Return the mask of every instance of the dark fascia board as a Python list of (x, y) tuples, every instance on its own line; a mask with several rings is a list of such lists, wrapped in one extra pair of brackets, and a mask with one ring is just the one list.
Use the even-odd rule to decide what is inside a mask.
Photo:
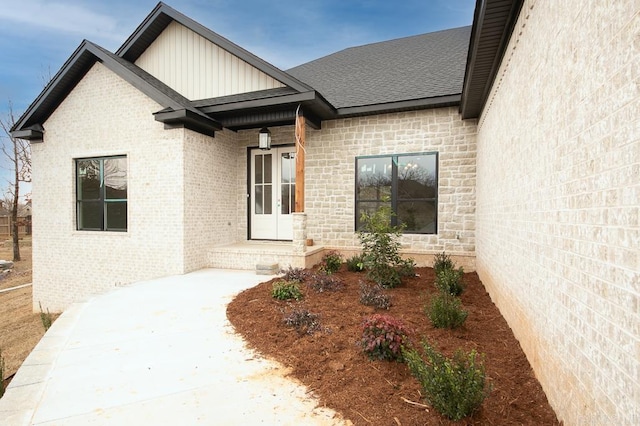
[(37, 124), (41, 125), (55, 108), (57, 107), (64, 97), (57, 96), (57, 92), (61, 90), (67, 93), (73, 88), (86, 72), (90, 68), (83, 63), (86, 58), (86, 45), (87, 41), (83, 40), (73, 53), (49, 82), (18, 120), (11, 129), (12, 134), (20, 131), (29, 129), (32, 125)]
[(208, 106), (204, 106), (199, 109), (206, 114), (224, 113), (233, 111), (263, 108), (276, 107), (289, 104), (313, 103), (315, 108), (322, 112), (323, 118), (333, 118), (336, 113), (335, 109), (317, 92), (312, 90), (306, 92), (294, 94), (289, 94), (270, 98), (266, 98)]
[[(95, 62), (100, 62), (112, 71), (146, 95), (163, 106), (174, 110), (191, 109), (193, 114), (202, 116), (202, 118), (210, 120), (214, 126), (220, 124), (193, 108), (186, 106), (157, 88), (141, 77), (127, 68), (108, 52), (87, 40), (83, 41), (50, 82), (12, 128), (12, 132), (25, 130), (36, 124), (41, 126), (44, 122), (82, 78)], [(22, 133), (23, 137), (29, 135)]]
[(32, 142), (42, 142), (44, 134), (44, 128), (39, 124), (34, 125), (22, 130), (16, 130), (11, 132), (11, 136), (15, 138), (28, 140)]
[[(463, 119), (478, 118), (483, 109), (503, 58), (512, 33), (523, 5), (524, 0), (477, 0), (471, 34), (470, 45), (465, 72), (462, 96), (460, 104), (460, 112)], [(487, 51), (491, 52), (491, 56), (482, 58), (481, 64), (479, 56)]]
[(239, 46), (165, 4), (160, 2), (134, 32), (116, 52), (117, 55), (133, 63), (155, 39), (166, 26), (173, 20), (188, 28), (208, 40), (280, 82), (301, 92), (310, 91), (312, 88)]
[(337, 111), (337, 118), (344, 118), (358, 116), (378, 114), (403, 111), (453, 106), (460, 105), (461, 94), (452, 94), (443, 96), (394, 102), (379, 104), (340, 108)]
[(183, 126), (191, 130), (210, 136), (215, 136), (215, 131), (223, 129), (222, 128), (221, 124), (203, 115), (188, 109), (180, 109), (178, 110), (167, 109), (154, 113), (155, 120), (164, 123), (170, 127)]

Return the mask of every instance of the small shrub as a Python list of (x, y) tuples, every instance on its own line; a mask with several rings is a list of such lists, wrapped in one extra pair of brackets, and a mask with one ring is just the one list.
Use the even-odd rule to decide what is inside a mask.
[(300, 289), (298, 283), (294, 281), (289, 281), (279, 280), (273, 283), (272, 290), (271, 294), (273, 298), (280, 300), (292, 300), (290, 299), (298, 300), (302, 299), (302, 294)]
[(459, 349), (451, 360), (437, 351), (425, 341), (423, 345), (426, 362), (422, 358), (417, 350), (403, 348), (403, 356), (412, 374), (421, 384), (426, 401), (444, 416), (456, 421), (472, 414), (481, 404), (490, 391), (485, 385), (485, 373), (483, 361), (478, 359), (478, 353), (474, 350), (466, 354)]
[(454, 269), (454, 263), (451, 259), (449, 255), (443, 252), (435, 255), (434, 258), (433, 268), (436, 275), (441, 271), (448, 269)]
[(40, 316), (45, 332), (51, 327), (52, 323), (52, 316), (48, 309), (46, 310), (48, 311), (44, 312), (41, 304), (39, 301), (40, 312)]
[(333, 276), (321, 274), (313, 274), (307, 281), (307, 285), (315, 291), (319, 293), (329, 291), (338, 291), (343, 288), (344, 284), (339, 278)]
[(3, 395), (5, 390), (4, 388), (4, 384), (5, 364), (4, 357), (2, 356), (2, 352), (0, 348), (0, 399)]
[(347, 270), (351, 272), (360, 272), (364, 271), (364, 260), (362, 255), (356, 255), (351, 257), (346, 260)]
[(397, 269), (392, 266), (382, 263), (377, 264), (373, 264), (367, 275), (369, 279), (373, 281), (384, 288), (395, 288), (401, 284), (401, 277)]
[(294, 268), (290, 266), (285, 270), (281, 270), (281, 273), (284, 273), (282, 278), (286, 281), (291, 281), (301, 283), (303, 283), (308, 276), (309, 275), (309, 271), (303, 268)]
[(384, 293), (382, 289), (379, 285), (375, 284), (369, 284), (364, 282), (360, 282), (360, 303), (366, 306), (372, 306), (378, 309), (389, 309), (391, 306), (391, 299), (389, 295)]
[(434, 327), (439, 328), (448, 328), (452, 329), (461, 326), (467, 318), (468, 312), (462, 309), (460, 299), (446, 292), (439, 292), (431, 301), (430, 305), (426, 309), (426, 313)]
[(459, 296), (463, 292), (464, 288), (464, 284), (462, 279), (464, 274), (463, 268), (461, 267), (458, 269), (444, 269), (437, 273), (436, 278), (435, 285), (441, 292), (445, 292), (455, 296)]
[(398, 272), (401, 277), (415, 277), (416, 275), (415, 269), (416, 265), (414, 259), (409, 258), (400, 261), (397, 267)]
[(335, 251), (330, 251), (323, 256), (319, 269), (329, 275), (333, 274), (339, 270), (342, 263), (342, 256), (339, 252)]
[(295, 329), (299, 335), (311, 335), (320, 329), (320, 317), (318, 314), (314, 314), (305, 309), (293, 309), (290, 313), (285, 315), (283, 320), (286, 325)]
[(363, 351), (370, 359), (381, 360), (390, 360), (402, 361), (402, 346), (408, 343), (407, 330), (400, 320), (387, 315), (374, 314), (363, 321), (362, 328), (362, 337), (360, 344)]

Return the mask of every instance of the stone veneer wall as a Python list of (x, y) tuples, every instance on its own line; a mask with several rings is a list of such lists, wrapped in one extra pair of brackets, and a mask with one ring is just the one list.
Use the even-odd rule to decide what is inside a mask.
[(640, 10), (638, 1), (539, 1), (526, 0), (478, 127), (476, 257), (478, 274), (515, 333), (560, 419), (568, 425), (640, 424), (640, 154)]
[[(185, 166), (181, 157), (184, 129), (165, 130), (162, 123), (154, 121), (152, 114), (162, 107), (97, 62), (44, 124), (45, 131), (44, 142), (32, 144), (33, 179), (33, 300), (36, 311), (41, 300), (44, 309), (59, 312), (72, 303), (95, 293), (101, 293), (115, 286), (146, 279), (185, 272), (183, 247), (185, 214), (183, 192), (183, 170)], [(75, 158), (123, 154), (128, 158), (128, 232), (75, 231)]]
[[(474, 120), (462, 121), (456, 107), (433, 109), (327, 121), (323, 122), (321, 130), (306, 129), (305, 212), (307, 216), (307, 237), (314, 239), (314, 244), (339, 249), (348, 253), (359, 248), (359, 240), (354, 232), (355, 156), (428, 152), (439, 151), (438, 235), (417, 235), (407, 234), (402, 237), (403, 250), (423, 264), (430, 263), (432, 255), (444, 250), (457, 257), (458, 262), (468, 270), (474, 270), (475, 230), (475, 182), (476, 124)], [(243, 131), (239, 133), (238, 164), (238, 208), (240, 219), (238, 231), (238, 239), (245, 239), (247, 234), (246, 168), (247, 146), (257, 141), (257, 131)], [(293, 143), (293, 126), (271, 129), (273, 145)]]

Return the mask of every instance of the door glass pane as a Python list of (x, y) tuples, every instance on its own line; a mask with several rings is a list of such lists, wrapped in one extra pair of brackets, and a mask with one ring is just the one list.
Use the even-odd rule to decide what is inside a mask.
[(356, 164), (357, 170), (357, 200), (380, 200), (384, 198), (391, 198), (392, 164), (391, 157), (383, 157), (379, 158), (366, 158), (358, 159)]
[(436, 233), (436, 225), (437, 211), (435, 201), (399, 201), (397, 205), (397, 214), (398, 222), (406, 225), (405, 231), (410, 232), (432, 234)]
[(104, 183), (106, 191), (106, 199), (127, 199), (127, 163), (126, 158), (113, 158), (104, 160)]
[(272, 189), (272, 185), (264, 185), (264, 214), (271, 214), (273, 213), (272, 208), (273, 198)]
[(77, 189), (78, 193), (77, 196), (78, 200), (95, 200), (100, 199), (100, 160), (81, 160), (77, 162), (77, 167), (76, 171), (77, 175)]
[(437, 193), (436, 170), (436, 155), (418, 155), (416, 156), (398, 156), (398, 192), (397, 196), (398, 200), (435, 198)]
[(284, 185), (281, 185), (281, 214), (282, 214), (286, 215), (291, 213), (291, 208), (290, 189), (290, 185), (286, 184), (282, 184)]
[(262, 185), (258, 185), (256, 184), (254, 188), (254, 208), (255, 214), (263, 214), (264, 210), (263, 207), (263, 187)]
[(285, 215), (290, 214), (294, 210), (295, 186), (295, 153), (289, 152), (281, 154), (280, 162), (281, 164), (281, 211), (280, 213)]
[(272, 183), (272, 156), (271, 154), (267, 154), (263, 156), (264, 158), (264, 178), (263, 182), (266, 183)]
[(262, 173), (263, 167), (263, 155), (256, 155), (254, 158), (254, 180), (255, 184), (259, 184), (263, 183), (263, 171)]

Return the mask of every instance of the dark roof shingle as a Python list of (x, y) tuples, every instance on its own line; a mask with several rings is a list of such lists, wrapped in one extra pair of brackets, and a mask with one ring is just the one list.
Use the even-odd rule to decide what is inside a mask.
[(317, 90), (336, 108), (345, 108), (438, 97), (461, 93), (467, 56), (471, 27), (469, 26), (349, 48), (293, 68), (286, 72)]

